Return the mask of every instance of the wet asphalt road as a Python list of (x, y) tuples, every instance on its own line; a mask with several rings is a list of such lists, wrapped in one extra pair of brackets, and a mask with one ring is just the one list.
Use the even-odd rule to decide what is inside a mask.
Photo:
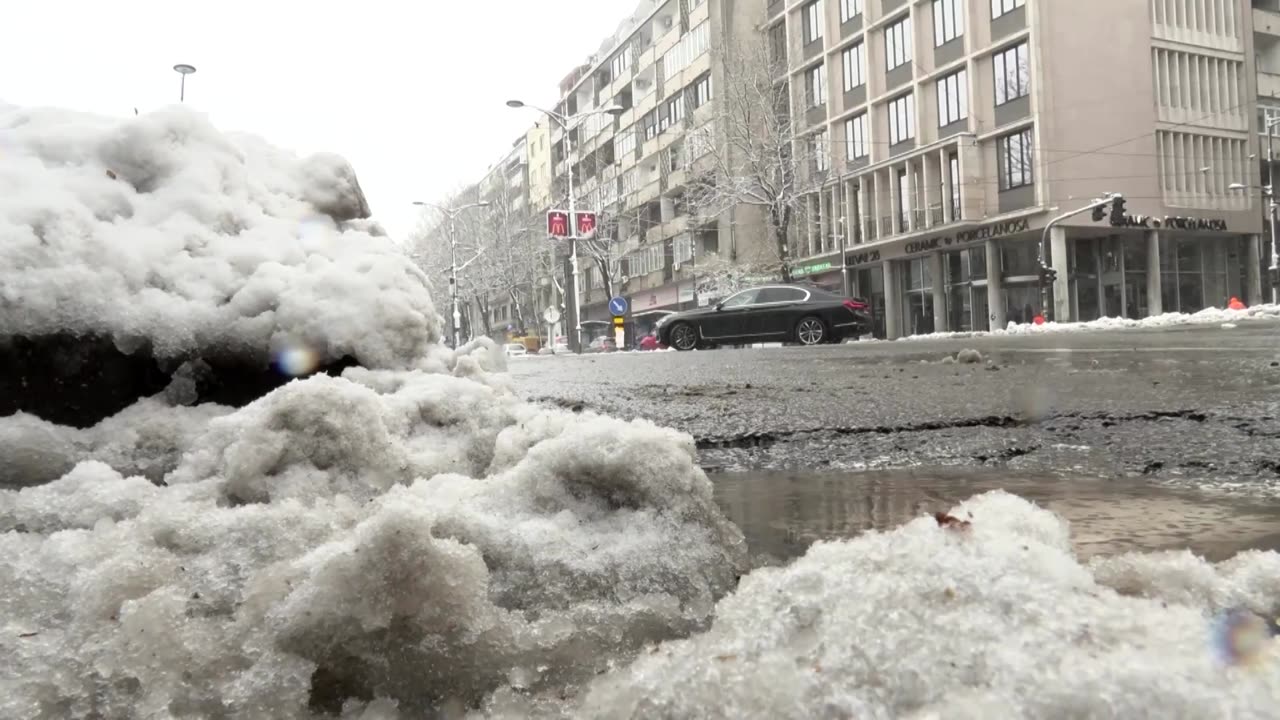
[[(702, 463), (710, 470), (830, 470), (917, 467), (978, 466), (1038, 474), (1057, 472), (1106, 479), (1133, 477), (1168, 484), (1280, 498), (1280, 323), (1258, 321), (1231, 328), (1216, 326), (868, 343), (816, 348), (783, 348), (523, 358), (508, 363), (516, 390), (531, 400), (625, 417), (641, 417), (686, 431), (697, 439)], [(983, 355), (977, 364), (946, 363), (943, 359), (971, 347)]]

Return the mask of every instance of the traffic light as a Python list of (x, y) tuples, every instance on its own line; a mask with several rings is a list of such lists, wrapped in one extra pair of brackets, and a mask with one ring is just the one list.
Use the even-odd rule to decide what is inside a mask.
[(1126, 212), (1126, 202), (1124, 198), (1120, 196), (1115, 196), (1112, 200), (1110, 212), (1110, 224), (1114, 226), (1123, 226)]
[(1055, 283), (1057, 276), (1057, 272), (1054, 268), (1046, 266), (1041, 266), (1038, 271), (1039, 279), (1040, 283), (1044, 285), (1049, 285)]

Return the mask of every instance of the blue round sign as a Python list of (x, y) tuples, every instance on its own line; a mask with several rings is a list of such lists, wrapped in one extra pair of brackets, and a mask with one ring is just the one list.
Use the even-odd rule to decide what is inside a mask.
[(623, 317), (627, 312), (628, 308), (628, 304), (625, 298), (621, 297), (614, 297), (609, 302), (609, 308), (614, 317)]

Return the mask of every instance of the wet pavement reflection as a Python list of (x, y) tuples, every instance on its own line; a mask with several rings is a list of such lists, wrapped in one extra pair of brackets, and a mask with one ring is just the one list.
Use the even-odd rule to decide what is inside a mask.
[(1246, 549), (1280, 549), (1280, 504), (1180, 490), (1130, 479), (1121, 482), (1061, 475), (1013, 475), (1008, 471), (943, 468), (834, 473), (754, 472), (712, 474), (717, 500), (726, 513), (745, 533), (753, 555), (762, 565), (785, 561), (801, 555), (815, 541), (853, 537), (869, 530), (889, 530), (919, 516), (947, 510), (971, 496), (996, 489), (1013, 492), (1068, 519), (1076, 552), (1081, 558), (1132, 551), (1188, 549), (1212, 561), (1220, 561)]

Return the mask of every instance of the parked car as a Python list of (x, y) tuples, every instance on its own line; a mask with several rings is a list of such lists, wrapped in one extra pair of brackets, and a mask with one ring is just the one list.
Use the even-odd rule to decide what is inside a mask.
[(812, 286), (778, 284), (743, 290), (712, 306), (673, 314), (662, 319), (657, 326), (658, 339), (664, 345), (683, 351), (720, 345), (765, 342), (791, 342), (807, 346), (839, 342), (846, 338), (856, 339), (871, 332), (872, 322), (868, 304), (861, 300), (847, 298)]
[(505, 344), (505, 352), (507, 357), (523, 357), (527, 355), (527, 349), (524, 345), (516, 343)]

